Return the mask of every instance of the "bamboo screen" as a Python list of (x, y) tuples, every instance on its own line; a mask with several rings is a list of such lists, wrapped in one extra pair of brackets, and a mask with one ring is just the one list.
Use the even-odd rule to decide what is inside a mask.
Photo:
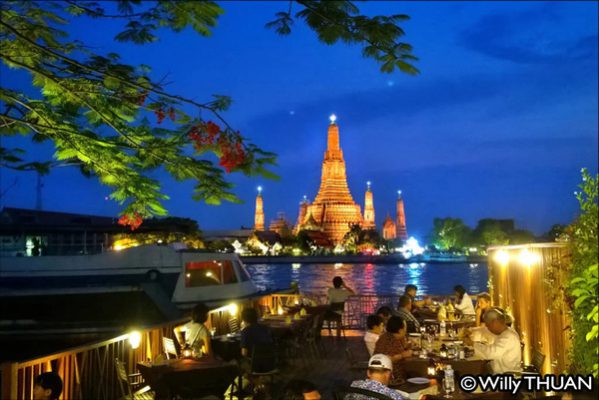
[(570, 254), (566, 245), (561, 243), (490, 247), (488, 252), (489, 280), (490, 291), (495, 306), (508, 310), (514, 319), (514, 326), (525, 346), (523, 354), (525, 364), (530, 364), (534, 350), (540, 351), (545, 357), (541, 372), (545, 374), (565, 373), (567, 369), (567, 362), (570, 343), (570, 310), (565, 298), (564, 291), (567, 284), (567, 272), (570, 267)]

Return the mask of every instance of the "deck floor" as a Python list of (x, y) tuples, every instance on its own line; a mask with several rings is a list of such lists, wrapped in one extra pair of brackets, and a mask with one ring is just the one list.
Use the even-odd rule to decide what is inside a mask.
[[(293, 379), (307, 380), (316, 385), (323, 399), (333, 399), (332, 392), (336, 387), (349, 384), (356, 379), (364, 379), (366, 371), (351, 371), (346, 349), (349, 348), (355, 360), (364, 361), (368, 359), (368, 353), (363, 340), (364, 331), (346, 331), (346, 337), (338, 338), (334, 336), (323, 336), (321, 340), (321, 351), (319, 357), (294, 357), (289, 360), (275, 380), (273, 388), (273, 399), (283, 399), (282, 394), (283, 389), (288, 382)], [(322, 335), (326, 335), (325, 330)]]

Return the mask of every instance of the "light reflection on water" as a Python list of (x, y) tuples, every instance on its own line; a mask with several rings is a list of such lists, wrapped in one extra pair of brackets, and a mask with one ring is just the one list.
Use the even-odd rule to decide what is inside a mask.
[(341, 276), (347, 284), (361, 294), (396, 294), (403, 291), (403, 287), (407, 284), (418, 285), (418, 294), (453, 294), (453, 285), (462, 284), (469, 293), (476, 293), (487, 290), (488, 271), (486, 263), (480, 263), (475, 267), (468, 263), (436, 264), (419, 263), (403, 264), (311, 264), (303, 263), (301, 264), (249, 264), (247, 268), (258, 287), (262, 289), (280, 289), (289, 287), (291, 281), (298, 281), (301, 291), (315, 293), (325, 293), (334, 276)]

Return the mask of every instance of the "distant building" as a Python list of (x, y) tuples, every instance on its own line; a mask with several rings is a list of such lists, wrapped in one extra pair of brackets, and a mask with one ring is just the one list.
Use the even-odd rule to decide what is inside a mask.
[(265, 231), (265, 219), (263, 205), (263, 201), (261, 193), (262, 189), (261, 187), (258, 187), (258, 193), (256, 197), (255, 203), (254, 230), (257, 231)]
[(270, 223), (269, 227), (269, 231), (275, 232), (282, 237), (287, 237), (292, 234), (292, 230), (289, 223), (286, 218), (284, 212), (279, 212), (277, 218)]
[[(360, 205), (354, 202), (347, 182), (346, 169), (343, 153), (340, 145), (339, 128), (336, 122), (336, 117), (332, 114), (327, 133), (327, 147), (324, 153), (320, 186), (316, 196), (311, 203), (305, 196), (299, 205), (298, 218), (291, 232), (296, 236), (302, 231), (311, 232), (311, 236), (317, 239), (318, 243), (327, 243), (326, 247), (334, 247), (341, 244), (346, 234), (350, 230), (351, 226), (358, 225), (364, 230), (376, 230), (374, 198), (369, 181), (364, 199), (364, 213), (362, 214)], [(383, 237), (387, 237), (391, 240), (397, 238), (403, 241), (407, 240), (406, 220), (403, 200), (400, 191), (396, 206), (397, 213), (396, 221), (386, 221), (383, 230)], [(264, 206), (260, 188), (256, 198), (254, 218), (254, 231), (264, 231)], [(284, 237), (286, 220), (279, 218), (269, 224), (269, 230), (277, 232)]]
[(364, 208), (364, 216), (363, 221), (362, 228), (368, 230), (376, 229), (375, 220), (375, 214), (373, 200), (373, 194), (370, 187), (370, 180), (367, 184), (367, 189), (365, 193)]
[(4, 207), (0, 213), (0, 256), (26, 256), (92, 254), (112, 249), (117, 241), (121, 241), (123, 236), (130, 237), (129, 241), (134, 243), (136, 235), (153, 234), (176, 234), (172, 236), (198, 235), (197, 223), (191, 219), (172, 217), (147, 219), (134, 233), (128, 228), (118, 224), (118, 219), (113, 217)]
[(242, 228), (237, 230), (210, 230), (202, 231), (202, 237), (207, 241), (225, 240), (232, 242), (236, 240), (241, 242), (245, 242), (252, 234), (254, 230), (247, 228)]
[(302, 230), (307, 221), (311, 218), (320, 226), (331, 242), (337, 244), (341, 242), (345, 234), (349, 231), (349, 227), (354, 224), (362, 224), (362, 217), (360, 206), (354, 202), (347, 183), (346, 167), (339, 139), (339, 129), (336, 123), (336, 117), (331, 116), (331, 122), (328, 128), (327, 145), (322, 166), (321, 184), (317, 195), (313, 202), (307, 206), (305, 221), (300, 221), (296, 231)]
[(396, 207), (396, 213), (397, 211), (396, 220), (396, 236), (400, 239), (405, 242), (408, 238), (406, 223), (405, 211), (404, 207), (404, 203), (401, 190), (398, 193), (398, 197)]
[(396, 226), (394, 221), (393, 220), (390, 215), (387, 215), (383, 225), (383, 238), (386, 240), (395, 240), (397, 236)]
[(89, 254), (104, 251), (112, 246), (114, 235), (125, 232), (125, 228), (117, 224), (117, 218), (99, 216), (4, 207), (0, 214), (0, 254), (4, 256), (66, 255), (73, 254)]

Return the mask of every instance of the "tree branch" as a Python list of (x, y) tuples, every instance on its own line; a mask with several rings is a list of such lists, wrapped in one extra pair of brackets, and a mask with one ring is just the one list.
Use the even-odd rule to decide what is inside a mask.
[(30, 44), (69, 63), (76, 66), (99, 74), (103, 76), (109, 76), (131, 87), (134, 87), (143, 90), (147, 90), (168, 98), (184, 102), (188, 104), (193, 105), (201, 109), (205, 109), (214, 114), (216, 118), (224, 124), (229, 130), (233, 131), (233, 129), (215, 108), (197, 102), (177, 95), (173, 95), (158, 89), (153, 86), (149, 88), (139, 84), (134, 83), (112, 74), (98, 70), (87, 65), (79, 62), (71, 58), (56, 52), (32, 40), (21, 34), (12, 26), (0, 20), (0, 25), (4, 26), (20, 38)]

